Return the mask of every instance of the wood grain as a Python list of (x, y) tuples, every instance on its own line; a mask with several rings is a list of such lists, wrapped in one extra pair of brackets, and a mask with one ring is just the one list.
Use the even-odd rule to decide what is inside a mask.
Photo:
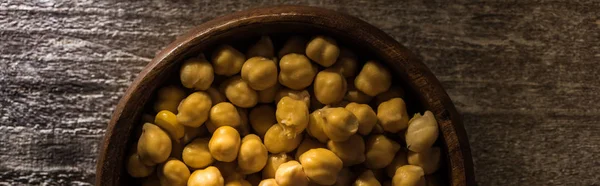
[[(385, 31), (413, 51), (420, 55), (444, 86), (463, 116), (470, 141), (479, 185), (600, 185), (600, 126), (597, 121), (600, 111), (598, 92), (600, 86), (597, 63), (600, 59), (600, 1), (514, 1), (496, 2), (464, 1), (453, 3), (429, 0), (421, 1), (293, 1), (285, 3), (321, 6), (355, 15)], [(217, 16), (252, 7), (279, 4), (284, 1), (196, 1), (163, 2), (162, 1), (95, 1), (71, 2), (49, 1), (0, 1), (0, 98), (0, 151), (0, 185), (93, 185), (95, 160), (104, 130), (116, 103), (131, 82), (158, 50), (192, 27)]]

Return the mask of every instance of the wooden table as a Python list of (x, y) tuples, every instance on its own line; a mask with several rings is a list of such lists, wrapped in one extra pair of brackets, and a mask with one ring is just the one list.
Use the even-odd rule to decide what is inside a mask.
[[(445, 3), (432, 0), (403, 2), (391, 1), (327, 1), (288, 1), (287, 3), (320, 6), (355, 15), (382, 29), (419, 55), (438, 77), (464, 117), (465, 126), (469, 135), (479, 185), (600, 185), (600, 74), (600, 2), (596, 1), (479, 3), (475, 2)], [(114, 1), (56, 2), (52, 1), (26, 2), (0, 1), (0, 185), (92, 185), (99, 144), (112, 111), (118, 100), (130, 83), (160, 48), (173, 41), (176, 36), (190, 28), (217, 16), (252, 7), (280, 4), (280, 1), (198, 1), (164, 2), (147, 0), (131, 2)]]

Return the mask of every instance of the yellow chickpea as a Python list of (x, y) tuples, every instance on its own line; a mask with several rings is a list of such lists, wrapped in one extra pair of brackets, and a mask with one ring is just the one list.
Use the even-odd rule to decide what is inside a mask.
[(138, 154), (135, 153), (130, 155), (127, 161), (127, 170), (128, 174), (135, 178), (147, 177), (148, 176), (154, 172), (154, 166), (148, 166), (141, 162), (140, 158), (139, 158)]
[(375, 112), (369, 105), (365, 104), (349, 103), (345, 108), (351, 112), (357, 117), (359, 125), (358, 128), (358, 133), (362, 135), (366, 135), (370, 134), (374, 126), (377, 124), (378, 120), (377, 116)]
[(182, 153), (182, 159), (185, 164), (190, 167), (194, 169), (198, 169), (203, 168), (208, 166), (214, 162), (214, 158), (212, 156), (208, 147), (209, 142), (209, 138), (199, 138), (194, 140), (185, 146)]
[(187, 183), (188, 186), (223, 186), (224, 184), (224, 179), (220, 172), (217, 168), (213, 166), (210, 166), (205, 169), (199, 170), (194, 171), (189, 178), (188, 182)]
[(291, 89), (297, 90), (301, 90), (307, 88), (312, 83), (315, 76), (317, 72), (317, 66), (311, 63), (309, 59), (305, 55), (292, 53), (286, 55), (281, 58), (279, 62), (280, 72), (278, 78), (280, 84), (285, 86)]
[(397, 86), (391, 86), (390, 89), (384, 92), (377, 95), (374, 99), (376, 105), (378, 105), (393, 98), (404, 98), (405, 94), (404, 90), (401, 88)]
[(211, 87), (206, 90), (206, 93), (208, 93), (211, 99), (212, 104), (213, 106), (217, 104), (223, 102), (227, 102), (226, 97), (223, 93), (219, 92), (216, 88)]
[(262, 90), (258, 91), (258, 102), (261, 103), (270, 103), (274, 102), (275, 98), (275, 96), (279, 90), (281, 86), (279, 83), (275, 83), (275, 85), (264, 90)]
[(354, 81), (355, 87), (359, 90), (365, 93), (370, 96), (375, 96), (388, 90), (391, 85), (392, 81), (392, 77), (390, 73), (386, 68), (386, 67), (382, 65), (375, 61), (368, 61), (362, 68), (360, 72), (356, 77)]
[(239, 168), (240, 168), (242, 173), (249, 174), (258, 172), (264, 168), (267, 162), (268, 156), (268, 152), (266, 148), (259, 137), (253, 134), (249, 134), (243, 138), (237, 159)]
[(300, 144), (296, 150), (296, 152), (295, 156), (296, 160), (299, 160), (300, 156), (307, 151), (311, 149), (318, 148), (327, 148), (326, 144), (322, 143), (319, 142), (314, 140), (309, 137), (304, 137), (303, 141)]
[(384, 169), (386, 169), (386, 173), (389, 177), (393, 177), (394, 176), (397, 169), (402, 166), (407, 165), (408, 165), (408, 162), (407, 153), (405, 149), (402, 149), (398, 151), (394, 157), (393, 161)]
[(157, 126), (149, 123), (145, 123), (142, 128), (142, 134), (138, 140), (137, 149), (137, 153), (142, 162), (148, 166), (151, 166), (156, 164), (161, 163), (167, 160), (171, 152), (172, 145), (171, 140), (166, 132), (165, 132)]
[(216, 126), (217, 128), (221, 126), (230, 126), (236, 128), (240, 126), (241, 124), (241, 120), (240, 115), (234, 105), (228, 102), (223, 102), (215, 105), (210, 109), (209, 119), (212, 125)]
[(312, 149), (304, 153), (300, 157), (300, 161), (305, 173), (312, 182), (323, 185), (331, 185), (335, 183), (337, 179), (337, 177), (343, 166), (342, 162), (334, 153), (329, 150), (322, 148), (318, 148), (316, 149)]
[(349, 80), (347, 84), (348, 84), (348, 90), (345, 95), (343, 99), (352, 102), (354, 102), (363, 104), (367, 104), (371, 101), (373, 97), (368, 95), (357, 89), (356, 88), (354, 85), (354, 80)]
[(338, 57), (340, 53), (340, 50), (335, 40), (329, 37), (323, 36), (317, 36), (313, 38), (307, 45), (305, 52), (308, 57), (314, 61), (322, 66), (327, 67), (332, 66), (336, 62)]
[(425, 174), (431, 174), (438, 170), (440, 166), (441, 155), (440, 148), (438, 147), (434, 147), (426, 149), (420, 152), (415, 152), (409, 151), (408, 154), (408, 162), (409, 164), (418, 166), (422, 168)]
[(285, 43), (281, 49), (278, 54), (279, 58), (281, 58), (287, 54), (293, 53), (300, 54), (304, 54), (307, 42), (308, 42), (306, 38), (299, 36), (291, 36)]
[(253, 89), (239, 76), (235, 76), (226, 81), (224, 87), (225, 85), (224, 91), (226, 96), (229, 101), (235, 105), (239, 107), (245, 108), (249, 108), (255, 106), (258, 101), (258, 96), (257, 92)]
[(233, 180), (227, 180), (224, 186), (252, 186), (249, 182), (243, 179), (237, 179)]
[(353, 186), (381, 186), (380, 182), (377, 180), (372, 170), (367, 170), (360, 175), (353, 184)]
[(163, 110), (163, 111), (158, 112), (155, 118), (154, 123), (162, 129), (166, 131), (171, 137), (172, 139), (177, 140), (181, 139), (184, 135), (185, 127), (177, 122), (177, 118), (175, 114), (167, 110)]
[(269, 36), (262, 36), (254, 45), (249, 48), (246, 54), (248, 58), (256, 57), (258, 56), (266, 58), (272, 58), (275, 56), (274, 53), (274, 47), (272, 42)]
[(198, 127), (202, 125), (208, 118), (210, 109), (212, 105), (212, 102), (210, 97), (207, 93), (199, 91), (191, 94), (180, 103), (178, 107), (177, 122), (183, 125), (190, 127)]
[(368, 138), (366, 142), (366, 164), (368, 168), (373, 169), (379, 169), (383, 168), (387, 166), (392, 162), (397, 151), (400, 150), (400, 145), (396, 142), (388, 138), (383, 135), (373, 135)]
[(286, 96), (281, 99), (277, 104), (276, 115), (277, 122), (281, 125), (284, 131), (284, 135), (287, 135), (288, 137), (295, 136), (303, 132), (306, 128), (308, 124), (309, 120), (309, 115), (308, 108), (305, 103), (305, 102), (291, 98)]
[(347, 78), (354, 77), (356, 74), (359, 66), (357, 57), (356, 56), (353, 52), (346, 48), (341, 48), (339, 57), (338, 58), (336, 62), (332, 67), (334, 69), (339, 72), (343, 74), (343, 76)]
[(409, 122), (408, 130), (406, 130), (405, 137), (408, 149), (414, 152), (420, 152), (425, 150), (432, 146), (437, 139), (439, 132), (438, 125), (434, 115), (431, 111), (426, 111), (422, 116), (417, 113), (413, 117)]
[(266, 179), (261, 181), (258, 186), (279, 186), (274, 178), (269, 178), (271, 179)]
[(379, 122), (385, 131), (395, 133), (407, 128), (408, 122), (409, 117), (406, 110), (406, 105), (402, 98), (394, 98), (380, 104), (377, 109), (377, 115)]
[(249, 118), (250, 123), (253, 129), (258, 136), (263, 137), (269, 128), (277, 122), (275, 115), (275, 110), (272, 106), (268, 105), (260, 105), (256, 107), (255, 107), (250, 111)]
[(423, 169), (420, 167), (412, 165), (404, 165), (406, 166), (399, 167), (396, 171), (394, 176), (393, 177), (392, 182), (393, 186), (425, 186), (425, 181), (424, 174), (425, 176)]
[(280, 165), (277, 170), (275, 175), (275, 179), (278, 185), (281, 186), (307, 186), (309, 181), (307, 176), (304, 171), (302, 165), (298, 162), (294, 160), (286, 162)]
[(241, 72), (241, 78), (247, 82), (251, 88), (258, 91), (267, 89), (273, 86), (277, 83), (278, 72), (277, 68), (277, 64), (272, 60), (262, 57), (252, 57), (246, 61), (243, 65)]
[(285, 89), (281, 89), (276, 93), (275, 98), (275, 100), (274, 100), (276, 104), (284, 97), (289, 97), (294, 99), (303, 101), (307, 106), (308, 107), (310, 107), (310, 97), (311, 99), (310, 93), (306, 90), (295, 90), (287, 89), (283, 88)]
[(268, 151), (271, 153), (292, 152), (301, 142), (302, 140), (302, 135), (289, 136), (285, 135), (285, 132), (281, 125), (272, 125), (266, 133), (264, 137), (264, 143)]
[(212, 64), (214, 69), (214, 73), (219, 75), (230, 76), (234, 75), (240, 72), (242, 66), (246, 59), (244, 55), (240, 52), (234, 48), (228, 45), (221, 45), (213, 52), (212, 57)]
[(350, 136), (354, 135), (358, 130), (359, 125), (358, 120), (352, 113), (344, 108), (327, 108), (322, 111), (324, 118), (325, 123), (323, 126), (323, 131), (331, 141), (343, 141), (347, 140)]
[(332, 104), (341, 101), (346, 93), (347, 89), (347, 84), (345, 79), (342, 74), (332, 69), (327, 69), (319, 72), (316, 76), (313, 86), (315, 96), (320, 103), (327, 104)]
[(187, 181), (190, 176), (190, 172), (187, 166), (182, 162), (176, 159), (172, 158), (165, 162), (165, 163), (160, 165), (157, 169), (158, 173), (158, 177), (160, 181), (161, 185), (182, 186), (186, 186)]
[(269, 154), (268, 157), (266, 165), (262, 171), (262, 179), (276, 178), (275, 177), (276, 171), (280, 165), (286, 162), (293, 160), (293, 158), (287, 154), (285, 153), (279, 153), (277, 154)]
[(212, 65), (205, 58), (202, 54), (199, 58), (191, 58), (186, 60), (182, 65), (180, 71), (180, 79), (182, 84), (187, 88), (198, 90), (205, 90), (209, 88), (212, 83), (214, 79), (214, 74)]
[(178, 86), (170, 85), (171, 86), (166, 86), (159, 89), (157, 93), (157, 98), (155, 102), (153, 107), (155, 112), (159, 112), (163, 110), (167, 110), (173, 112), (173, 113), (177, 113), (177, 108), (180, 103), (186, 96), (186, 94), (184, 90)]
[(344, 166), (346, 167), (354, 165), (359, 164), (365, 161), (365, 143), (362, 137), (358, 135), (353, 135), (345, 141), (337, 142), (330, 140), (327, 144), (327, 148), (337, 155), (342, 161)]
[(232, 127), (228, 126), (222, 126), (217, 128), (213, 134), (209, 142), (209, 149), (212, 156), (217, 160), (225, 162), (231, 162), (235, 160), (237, 156), (239, 150), (240, 144), (240, 136), (237, 130)]
[(323, 129), (325, 124), (325, 120), (324, 119), (325, 117), (323, 113), (323, 109), (319, 109), (312, 112), (309, 116), (309, 124), (307, 128), (307, 131), (309, 135), (315, 138), (322, 143), (326, 143), (329, 139), (329, 138), (325, 133)]

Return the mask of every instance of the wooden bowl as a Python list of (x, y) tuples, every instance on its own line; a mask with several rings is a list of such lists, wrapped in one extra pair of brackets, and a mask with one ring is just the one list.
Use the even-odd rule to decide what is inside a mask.
[(178, 73), (180, 62), (184, 59), (198, 54), (219, 43), (237, 43), (242, 46), (248, 38), (256, 38), (265, 34), (274, 36), (290, 34), (322, 34), (334, 37), (343, 46), (348, 46), (355, 50), (357, 54), (368, 59), (376, 59), (387, 65), (394, 75), (394, 83), (403, 87), (407, 94), (405, 99), (409, 108), (409, 113), (422, 112), (427, 109), (434, 113), (438, 121), (441, 133), (438, 142), (445, 154), (444, 165), (440, 170), (446, 182), (453, 186), (475, 185), (472, 159), (468, 140), (459, 115), (449, 97), (439, 82), (424, 64), (408, 50), (382, 31), (360, 19), (333, 11), (319, 8), (299, 6), (275, 6), (238, 12), (206, 22), (181, 36), (163, 50), (152, 60), (131, 85), (116, 107), (106, 132), (101, 151), (97, 162), (96, 185), (100, 186), (111, 185), (130, 185), (134, 183), (125, 170), (125, 160), (128, 147), (134, 143), (136, 139), (132, 139), (134, 127), (139, 127), (141, 115), (156, 89)]

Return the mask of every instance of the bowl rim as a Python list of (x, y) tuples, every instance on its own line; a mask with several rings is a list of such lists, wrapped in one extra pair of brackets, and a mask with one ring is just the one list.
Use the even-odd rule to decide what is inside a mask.
[(124, 164), (126, 149), (118, 145), (122, 140), (127, 138), (120, 135), (124, 132), (131, 132), (133, 119), (141, 115), (140, 109), (127, 112), (123, 112), (138, 107), (149, 99), (149, 95), (144, 94), (151, 86), (147, 77), (157, 75), (161, 69), (173, 64), (182, 55), (204, 39), (208, 38), (220, 33), (243, 26), (268, 23), (287, 22), (315, 25), (329, 29), (340, 31), (351, 36), (359, 36), (360, 40), (368, 45), (380, 47), (376, 54), (381, 60), (394, 68), (394, 72), (400, 72), (399, 76), (417, 93), (421, 104), (436, 115), (445, 147), (449, 174), (452, 186), (476, 185), (473, 165), (469, 143), (461, 118), (449, 97), (438, 80), (428, 68), (411, 52), (386, 33), (372, 25), (355, 17), (328, 9), (306, 6), (298, 6), (282, 5), (244, 10), (213, 19), (194, 28), (182, 35), (158, 53), (153, 59), (138, 75), (123, 95), (115, 109), (106, 130), (96, 165), (96, 185), (113, 185), (120, 183), (118, 179)]

